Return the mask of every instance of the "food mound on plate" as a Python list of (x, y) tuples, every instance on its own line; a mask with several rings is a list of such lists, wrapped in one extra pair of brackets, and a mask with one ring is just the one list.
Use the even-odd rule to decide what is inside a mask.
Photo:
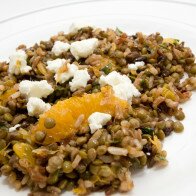
[(161, 167), (167, 165), (166, 151), (162, 149), (162, 141), (173, 132), (182, 132), (184, 128), (181, 122), (185, 117), (180, 104), (186, 102), (191, 96), (191, 91), (196, 89), (196, 69), (195, 58), (190, 49), (182, 42), (176, 39), (164, 38), (158, 33), (147, 35), (139, 32), (134, 35), (130, 35), (120, 30), (94, 28), (90, 26), (73, 24), (67, 34), (62, 32), (51, 37), (49, 41), (43, 41), (28, 48), (24, 45), (20, 45), (10, 57), (9, 62), (0, 62), (0, 171), (2, 175), (7, 176), (7, 181), (18, 190), (28, 186), (31, 190), (30, 196), (53, 195), (58, 195), (63, 192), (72, 190), (76, 195), (84, 195), (97, 191), (105, 191), (106, 195), (118, 192), (129, 192), (133, 187), (131, 172), (146, 167)]

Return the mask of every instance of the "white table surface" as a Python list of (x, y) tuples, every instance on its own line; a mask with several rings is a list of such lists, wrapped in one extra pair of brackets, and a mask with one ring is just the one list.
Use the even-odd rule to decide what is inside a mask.
[[(49, 7), (60, 6), (60, 5), (72, 2), (87, 1), (96, 1), (94, 0), (31, 0), (33, 1), (25, 0), (0, 0), (1, 5), (0, 8), (0, 22), (16, 16), (22, 15), (26, 13), (33, 12), (37, 10), (44, 9)], [(196, 0), (157, 0), (159, 1), (164, 1), (168, 2), (169, 1), (186, 3), (187, 4), (195, 4), (196, 6)]]

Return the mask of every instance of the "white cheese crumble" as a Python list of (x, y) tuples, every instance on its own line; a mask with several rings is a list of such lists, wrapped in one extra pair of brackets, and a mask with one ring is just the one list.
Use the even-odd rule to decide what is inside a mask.
[(97, 38), (92, 38), (88, 39), (79, 41), (76, 41), (71, 44), (71, 46), (70, 50), (73, 56), (78, 60), (80, 58), (85, 58), (92, 54), (95, 49), (98, 45), (98, 43), (99, 43)]
[(110, 114), (103, 113), (97, 112), (95, 112), (91, 114), (88, 119), (89, 126), (91, 130), (92, 135), (96, 130), (97, 130), (101, 128), (105, 125), (106, 125), (106, 123), (110, 121), (112, 117)]
[(29, 73), (30, 69), (31, 70), (33, 69), (29, 66), (27, 66), (27, 60), (26, 62), (27, 56), (27, 55), (24, 51), (20, 49), (20, 50), (15, 51), (10, 57), (9, 68), (8, 67), (8, 72), (11, 74), (19, 75), (20, 73), (22, 74)]
[(57, 58), (58, 59), (52, 60), (47, 61), (47, 67), (46, 68), (53, 73), (56, 73), (60, 67), (62, 67), (66, 62), (66, 60), (65, 59), (61, 59)]
[(68, 62), (67, 67), (68, 70), (65, 72), (59, 72), (58, 74), (58, 71), (56, 75), (55, 73), (55, 80), (60, 83), (63, 83), (67, 81), (74, 76), (74, 73), (76, 73), (78, 69), (77, 65), (73, 64), (69, 64)]
[[(78, 69), (77, 65), (68, 63), (65, 65), (66, 61), (65, 59), (55, 59), (57, 60), (49, 61), (47, 63), (47, 69), (54, 73), (55, 73), (54, 79), (55, 77), (56, 82), (63, 83), (65, 82), (74, 76), (74, 74)], [(68, 66), (66, 71), (63, 71), (63, 66)], [(62, 69), (62, 72), (61, 70)]]
[(17, 130), (17, 127), (18, 129), (21, 125), (20, 124), (16, 124), (15, 126), (9, 128), (9, 132), (13, 132)]
[(36, 81), (35, 81), (24, 80), (20, 82), (19, 86), (19, 90), (21, 94), (27, 96), (28, 98), (30, 97), (45, 98), (55, 90), (52, 87), (46, 80)]
[(39, 98), (35, 97), (30, 97), (28, 101), (27, 106), (28, 115), (30, 116), (34, 116), (38, 117), (41, 113), (42, 114), (51, 108), (51, 105), (49, 103), (45, 103), (44, 101)]
[(56, 41), (54, 44), (53, 49), (52, 47), (52, 52), (57, 56), (61, 55), (63, 52), (67, 52), (70, 48), (70, 44), (62, 42), (63, 41)]
[(119, 98), (127, 101), (131, 101), (131, 100), (133, 96), (137, 97), (141, 95), (137, 88), (133, 85), (131, 80), (126, 75), (122, 75), (115, 71), (114, 71), (105, 76), (101, 76), (99, 81), (100, 85), (105, 86), (103, 85), (108, 85), (112, 86), (112, 87), (114, 91), (115, 96)]
[(82, 28), (90, 26), (90, 25), (83, 23), (72, 23), (70, 27), (69, 28), (69, 33), (76, 33)]
[(140, 67), (144, 66), (146, 64), (142, 61), (137, 61), (139, 62), (136, 62), (132, 64), (128, 64), (128, 69), (132, 70), (136, 70)]
[(88, 69), (83, 69), (85, 70), (78, 70), (74, 73), (74, 77), (72, 81), (70, 83), (69, 81), (70, 87), (70, 88), (72, 92), (82, 87), (86, 87), (87, 83), (90, 79), (90, 76), (87, 70)]

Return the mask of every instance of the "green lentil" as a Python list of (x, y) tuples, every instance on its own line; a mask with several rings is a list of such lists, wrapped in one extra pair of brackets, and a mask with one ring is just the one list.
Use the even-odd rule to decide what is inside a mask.
[(125, 66), (126, 64), (126, 59), (124, 58), (117, 58), (116, 60), (119, 65), (121, 66)]
[(95, 165), (91, 164), (89, 169), (91, 173), (97, 175), (98, 172), (100, 168), (100, 166)]
[(107, 151), (107, 147), (104, 145), (100, 145), (102, 146), (98, 146), (97, 150), (97, 154), (100, 155), (104, 155)]
[(110, 167), (103, 165), (105, 166), (101, 166), (101, 167), (98, 174), (101, 176), (106, 178), (111, 176), (114, 175), (111, 169), (110, 168)]
[(0, 139), (0, 150), (4, 149), (6, 146), (6, 141), (4, 139)]
[(74, 182), (72, 181), (68, 181), (66, 188), (67, 191), (71, 191), (74, 187)]
[(121, 126), (119, 125), (114, 125), (113, 127), (112, 125), (111, 132), (116, 132), (121, 129)]
[(87, 139), (87, 137), (83, 136), (85, 137), (78, 137), (76, 141), (77, 145), (81, 145), (85, 143), (86, 143)]
[(64, 161), (63, 166), (63, 172), (67, 174), (72, 172), (73, 170), (72, 165), (70, 161)]
[(65, 188), (67, 185), (68, 184), (68, 180), (64, 179), (65, 180), (60, 181), (58, 185), (58, 186), (61, 190), (65, 189)]
[(73, 171), (70, 173), (66, 173), (66, 176), (69, 178), (73, 179), (77, 178), (77, 173)]
[(8, 133), (9, 132), (4, 129), (0, 129), (0, 139), (2, 139), (6, 138), (6, 137)]
[(81, 174), (81, 177), (85, 180), (89, 180), (91, 176), (91, 172), (88, 170), (85, 171), (85, 172)]
[(147, 162), (147, 157), (148, 156), (144, 155), (139, 158), (140, 164), (140, 165), (145, 166)]
[(86, 168), (86, 166), (84, 164), (80, 163), (77, 167), (76, 169), (79, 174), (80, 172), (80, 174), (85, 172)]
[(0, 116), (4, 114), (5, 113), (5, 109), (1, 106), (0, 107)]
[(191, 67), (190, 72), (192, 74), (196, 74), (196, 65), (195, 65)]
[(3, 175), (8, 176), (12, 170), (12, 167), (10, 165), (6, 164), (7, 165), (3, 165), (1, 168), (1, 171)]
[(182, 123), (178, 121), (176, 121), (176, 123), (175, 121), (173, 125), (174, 127), (174, 131), (177, 133), (179, 133), (183, 131), (184, 129), (184, 127)]
[(52, 118), (46, 118), (44, 122), (44, 124), (45, 128), (49, 129), (53, 129), (51, 128), (55, 127), (56, 123), (54, 119)]
[(143, 109), (138, 109), (137, 112), (137, 117), (141, 119), (144, 119), (148, 117), (146, 116), (148, 116), (146, 111)]
[(92, 89), (92, 85), (90, 84), (88, 84), (85, 88), (85, 92), (87, 92), (91, 90)]
[(161, 140), (164, 140), (165, 136), (165, 134), (163, 130), (158, 130), (157, 135), (156, 133), (157, 137)]
[(92, 148), (88, 150), (87, 155), (88, 153), (88, 158), (92, 161), (94, 161), (96, 158), (96, 150), (93, 148)]
[(147, 48), (143, 47), (145, 48), (142, 48), (142, 52), (141, 50), (142, 54), (147, 54)]
[(37, 131), (35, 134), (35, 140), (39, 142), (41, 142), (45, 139), (46, 133), (42, 131)]
[(175, 118), (178, 120), (183, 120), (185, 117), (185, 115), (183, 111), (181, 110), (183, 109), (181, 109), (177, 110), (177, 112), (175, 114)]
[(161, 121), (157, 123), (157, 128), (162, 129), (166, 128), (165, 127), (165, 123), (166, 125), (165, 121)]
[(99, 89), (95, 87), (94, 87), (92, 91), (92, 93), (96, 93), (99, 92)]
[(88, 158), (87, 154), (84, 150), (80, 150), (79, 153), (80, 157), (83, 159), (87, 159)]
[(5, 121), (10, 122), (13, 120), (13, 116), (9, 113), (5, 113), (4, 116), (3, 116)]
[(98, 145), (98, 141), (93, 139), (90, 139), (87, 144), (89, 150), (91, 148), (96, 148)]
[(124, 56), (123, 52), (122, 52), (118, 50), (116, 50), (115, 53), (115, 57), (118, 58), (123, 58)]
[(149, 59), (148, 62), (152, 64), (156, 63), (157, 62), (156, 59)]
[(92, 163), (95, 165), (99, 165), (103, 164), (103, 161), (99, 159), (97, 159)]
[(130, 127), (135, 128), (139, 127), (140, 125), (140, 123), (138, 119), (132, 118), (129, 120), (130, 126)]
[(59, 171), (58, 170), (54, 173), (49, 175), (48, 179), (47, 180), (48, 184), (53, 185), (51, 184), (55, 184), (58, 180), (59, 175)]

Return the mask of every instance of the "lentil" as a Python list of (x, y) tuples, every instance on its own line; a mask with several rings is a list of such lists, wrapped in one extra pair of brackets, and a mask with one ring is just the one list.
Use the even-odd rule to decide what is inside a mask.
[(183, 131), (184, 129), (184, 127), (182, 123), (178, 121), (174, 122), (174, 131), (177, 133), (179, 133)]
[(44, 122), (44, 124), (45, 128), (49, 129), (53, 129), (51, 128), (55, 127), (56, 123), (54, 119), (52, 118), (46, 118)]

